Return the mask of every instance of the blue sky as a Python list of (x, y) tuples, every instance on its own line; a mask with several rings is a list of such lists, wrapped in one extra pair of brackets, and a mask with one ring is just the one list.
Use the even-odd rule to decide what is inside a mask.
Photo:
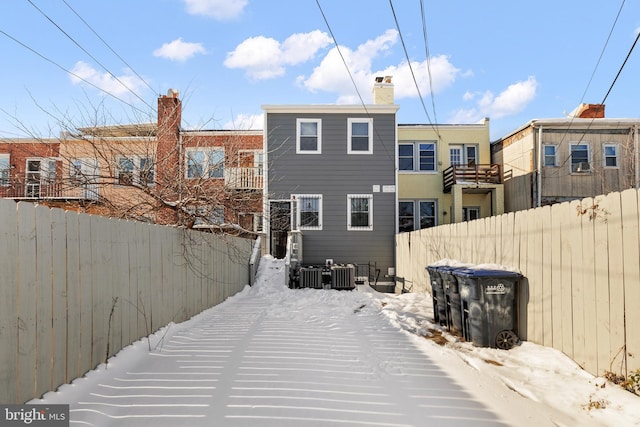
[[(192, 129), (261, 128), (263, 104), (322, 104), (371, 102), (371, 87), (376, 76), (393, 75), (399, 123), (474, 123), (488, 116), (491, 120), (491, 137), (496, 140), (534, 118), (562, 117), (581, 103), (599, 103), (604, 99), (640, 30), (640, 3), (633, 1), (505, 1), (481, 2), (456, 0), (442, 1), (378, 0), (7, 0), (0, 2), (0, 47), (2, 54), (0, 112), (0, 138), (34, 133), (41, 136), (57, 135), (61, 127), (156, 121), (156, 98), (171, 88), (178, 89), (184, 105), (183, 126)], [(606, 117), (640, 118), (640, 45), (632, 53), (606, 100)]]

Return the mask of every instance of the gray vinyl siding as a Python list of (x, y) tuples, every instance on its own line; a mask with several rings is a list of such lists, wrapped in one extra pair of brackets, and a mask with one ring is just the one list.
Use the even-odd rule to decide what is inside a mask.
[[(268, 127), (267, 138), (269, 181), (268, 198), (288, 198), (294, 194), (321, 194), (323, 198), (323, 230), (303, 230), (304, 264), (323, 264), (327, 258), (337, 263), (375, 263), (381, 271), (381, 282), (390, 267), (395, 267), (394, 252), (394, 239), (396, 226), (395, 159), (396, 124), (395, 114), (298, 114), (268, 113), (266, 118)], [(373, 194), (373, 231), (347, 231), (347, 196), (351, 194)], [(373, 117), (373, 154), (347, 154), (347, 118), (364, 118)], [(296, 154), (296, 122), (298, 118), (322, 119), (322, 154)], [(394, 192), (382, 192), (385, 186), (393, 186)], [(373, 192), (374, 185), (379, 186), (380, 192)]]

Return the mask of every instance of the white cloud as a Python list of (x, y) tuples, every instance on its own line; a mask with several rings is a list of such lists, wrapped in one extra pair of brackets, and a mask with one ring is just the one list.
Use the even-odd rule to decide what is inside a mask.
[(248, 3), (248, 0), (183, 0), (186, 6), (188, 13), (195, 15), (201, 15), (210, 17), (219, 20), (227, 20), (235, 18), (241, 14)]
[(88, 83), (114, 96), (121, 96), (125, 94), (131, 94), (131, 92), (138, 92), (144, 86), (144, 82), (127, 69), (123, 75), (115, 77), (106, 72), (102, 73), (92, 67), (88, 64), (82, 61), (78, 61), (71, 71), (70, 77), (73, 84), (77, 84)]
[(527, 80), (514, 83), (508, 86), (506, 89), (496, 96), (490, 91), (479, 94), (465, 93), (463, 100), (468, 101), (477, 99), (475, 107), (467, 109), (461, 109), (456, 112), (450, 122), (459, 123), (467, 123), (476, 122), (484, 117), (489, 117), (493, 119), (497, 119), (519, 113), (533, 100), (536, 94), (537, 84), (535, 77), (529, 77)]
[(251, 115), (247, 114), (237, 114), (235, 118), (227, 122), (223, 125), (223, 129), (238, 130), (259, 130), (263, 129), (264, 123), (264, 115), (262, 114)]
[(262, 36), (253, 37), (245, 40), (236, 47), (234, 51), (228, 53), (224, 65), (229, 68), (242, 68), (251, 79), (262, 80), (274, 78), (284, 75), (286, 65), (295, 65), (305, 62), (314, 57), (317, 51), (331, 43), (331, 38), (325, 33), (317, 30), (312, 32), (294, 34), (287, 38), (282, 44), (275, 39)]
[[(338, 103), (350, 103), (354, 96), (355, 98), (351, 76), (356, 83), (362, 96), (368, 95), (368, 89), (363, 92), (365, 88), (371, 88), (372, 76), (371, 68), (373, 59), (389, 49), (397, 42), (398, 34), (396, 30), (389, 30), (382, 35), (373, 40), (369, 40), (353, 50), (340, 45), (340, 51), (336, 48), (331, 49), (308, 78), (299, 77), (298, 82), (312, 92), (320, 91), (335, 92), (341, 95)], [(351, 77), (345, 68), (345, 61), (348, 67)]]
[[(365, 102), (369, 102), (371, 98), (371, 87), (375, 77), (389, 75), (393, 76), (395, 99), (419, 97), (416, 82), (423, 97), (428, 95), (432, 87), (434, 93), (440, 92), (453, 84), (460, 71), (450, 62), (448, 57), (444, 55), (432, 57), (429, 64), (426, 60), (421, 62), (415, 61), (411, 62), (411, 66), (405, 61), (378, 71), (372, 71), (372, 61), (390, 50), (398, 42), (398, 33), (394, 30), (389, 30), (375, 39), (366, 41), (354, 50), (340, 46), (341, 57), (336, 47), (329, 52), (308, 78), (298, 77), (298, 83), (313, 92), (318, 91), (336, 92), (338, 96), (337, 103), (359, 103), (360, 99), (354, 92), (352, 77), (355, 82), (359, 92)], [(349, 74), (345, 68), (344, 61), (349, 66)], [(432, 85), (429, 84), (429, 73), (432, 78)]]
[(168, 59), (173, 61), (184, 62), (197, 54), (205, 54), (206, 52), (205, 48), (199, 43), (184, 42), (181, 37), (168, 43), (163, 44), (160, 48), (154, 50), (153, 55), (157, 57)]

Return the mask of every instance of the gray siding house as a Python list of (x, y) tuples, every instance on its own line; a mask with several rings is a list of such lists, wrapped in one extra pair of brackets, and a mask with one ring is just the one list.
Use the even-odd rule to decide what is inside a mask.
[(396, 114), (399, 107), (393, 104), (393, 86), (389, 79), (378, 79), (374, 88), (374, 105), (265, 105), (265, 188), (265, 225), (269, 252), (279, 259), (285, 255), (287, 234), (297, 230), (302, 239), (302, 265), (344, 264), (371, 265), (379, 272), (377, 283), (394, 282), (395, 260), (394, 236), (397, 231), (396, 211), (397, 201), (396, 163), (397, 129)]

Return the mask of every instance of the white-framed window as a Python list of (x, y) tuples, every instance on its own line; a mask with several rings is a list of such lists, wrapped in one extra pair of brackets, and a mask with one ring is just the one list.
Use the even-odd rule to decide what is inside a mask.
[(398, 149), (398, 162), (400, 171), (437, 172), (437, 146), (435, 141), (430, 142), (422, 142), (400, 143)]
[(557, 146), (555, 145), (544, 145), (544, 166), (549, 167), (555, 167), (558, 165), (557, 160)]
[(463, 221), (469, 221), (473, 220), (481, 218), (480, 217), (480, 207), (463, 207), (462, 209)]
[(449, 145), (450, 165), (463, 165), (474, 166), (478, 164), (478, 146), (474, 144), (463, 144), (459, 145)]
[(291, 195), (297, 201), (296, 218), (296, 222), (300, 230), (322, 230), (323, 223), (322, 218), (323, 218), (322, 205), (322, 195), (314, 194), (302, 194), (298, 195)]
[(223, 147), (210, 147), (206, 148), (186, 148), (186, 167), (185, 171), (187, 179), (215, 179), (224, 177), (224, 159), (225, 155)]
[(296, 153), (301, 154), (320, 154), (322, 151), (322, 123), (321, 119), (298, 118), (296, 121)]
[(0, 186), (9, 186), (10, 184), (10, 154), (0, 154)]
[(433, 200), (406, 200), (404, 201), (399, 201), (398, 210), (399, 232), (405, 232), (432, 227), (437, 225), (437, 201)]
[(255, 232), (263, 232), (263, 217), (262, 213), (250, 213), (240, 213), (238, 216), (239, 224), (243, 229)]
[[(151, 186), (155, 184), (155, 163), (152, 158), (132, 155), (133, 156), (118, 156), (116, 159), (116, 182), (120, 185), (134, 185)], [(87, 174), (85, 162), (81, 159), (74, 159), (70, 165), (70, 170), (71, 178), (81, 178)]]
[(224, 207), (220, 206), (215, 207), (206, 205), (200, 205), (198, 206), (191, 206), (187, 207), (187, 212), (193, 216), (193, 228), (205, 228), (213, 226), (219, 226), (224, 224), (225, 216)]
[(354, 194), (352, 195), (347, 195), (347, 230), (352, 231), (369, 231), (373, 230), (373, 194)]
[(373, 149), (372, 137), (373, 129), (373, 119), (369, 118), (361, 119), (363, 118), (348, 118), (348, 141), (347, 154), (373, 154)]
[(572, 173), (587, 173), (591, 171), (590, 164), (590, 151), (588, 143), (571, 143), (570, 146), (570, 164)]
[(604, 144), (603, 149), (604, 162), (603, 165), (606, 168), (619, 168), (619, 161), (618, 144)]

